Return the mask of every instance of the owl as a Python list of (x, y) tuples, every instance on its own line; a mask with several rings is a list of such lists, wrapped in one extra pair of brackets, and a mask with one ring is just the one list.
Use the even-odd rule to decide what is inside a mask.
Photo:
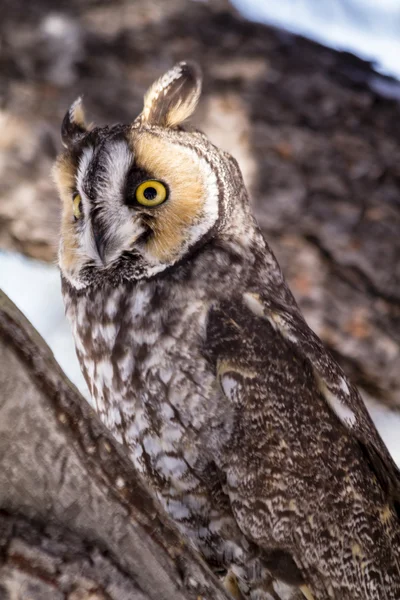
[(124, 447), (164, 507), (235, 596), (258, 600), (400, 600), (400, 476), (358, 393), (306, 323), (251, 212), (248, 196), (236, 160), (213, 145), (203, 133), (183, 124), (198, 104), (202, 78), (197, 65), (182, 61), (153, 84), (145, 95), (143, 111), (131, 124), (88, 128), (80, 99), (73, 104), (62, 123), (63, 151), (53, 171), (63, 205), (59, 259), (66, 312), (72, 327), (77, 354), (98, 414)]

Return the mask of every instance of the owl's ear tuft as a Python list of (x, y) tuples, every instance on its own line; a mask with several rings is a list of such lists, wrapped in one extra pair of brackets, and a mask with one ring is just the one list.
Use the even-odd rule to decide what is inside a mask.
[(177, 126), (192, 115), (197, 105), (200, 96), (202, 83), (202, 77), (200, 68), (196, 63), (190, 62), (180, 62), (153, 83), (145, 95), (144, 100), (144, 107), (136, 122), (163, 127), (168, 127), (172, 128)]
[(85, 122), (85, 115), (81, 97), (79, 97), (71, 106), (64, 117), (61, 128), (61, 136), (63, 145), (67, 148), (71, 148), (87, 131), (87, 126)]

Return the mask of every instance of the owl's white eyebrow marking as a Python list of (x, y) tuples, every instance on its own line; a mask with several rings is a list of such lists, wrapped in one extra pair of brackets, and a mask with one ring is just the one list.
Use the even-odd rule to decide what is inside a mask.
[(108, 264), (120, 255), (120, 249), (126, 239), (140, 235), (142, 228), (135, 232), (132, 226), (131, 220), (124, 217), (124, 213), (121, 210), (124, 197), (125, 182), (127, 174), (133, 163), (133, 155), (128, 146), (126, 140), (118, 140), (110, 143), (104, 153), (104, 173), (99, 172), (97, 179), (96, 189), (98, 196), (106, 208), (102, 213), (102, 220), (106, 226), (109, 232), (113, 231), (118, 233), (114, 240), (114, 245), (108, 248), (106, 258)]
[(94, 149), (92, 146), (88, 146), (88, 147), (84, 149), (81, 156), (79, 161), (79, 165), (77, 175), (77, 188), (82, 195), (83, 192), (83, 182), (85, 178), (87, 170), (92, 159), (94, 154)]
[(123, 185), (128, 171), (132, 165), (133, 161), (133, 156), (128, 147), (127, 142), (122, 140), (110, 143), (104, 153), (105, 160), (104, 165), (105, 169), (105, 173), (99, 172), (97, 179), (97, 184), (96, 189), (102, 196), (108, 200), (114, 201), (122, 196), (123, 190)]
[[(84, 150), (80, 159), (77, 181), (83, 204), (83, 212), (87, 217), (82, 236), (85, 255), (101, 268), (108, 265), (119, 256), (121, 248), (127, 241), (142, 234), (142, 227), (133, 228), (131, 219), (126, 218), (126, 214), (123, 210), (125, 182), (127, 174), (133, 163), (133, 154), (130, 150), (127, 141), (123, 138), (109, 140), (96, 154), (94, 147), (89, 147)], [(99, 256), (92, 228), (94, 207), (98, 207), (97, 218), (97, 223), (102, 232), (106, 251), (102, 257)], [(86, 195), (84, 189), (88, 175), (91, 170), (90, 165), (95, 156), (97, 160), (96, 173), (90, 173), (90, 179), (95, 180), (95, 197), (90, 199)], [(113, 231), (118, 233), (112, 235)]]

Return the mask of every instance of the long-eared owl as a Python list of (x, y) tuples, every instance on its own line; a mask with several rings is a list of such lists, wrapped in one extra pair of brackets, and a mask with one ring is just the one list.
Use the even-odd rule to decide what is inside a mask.
[(71, 323), (79, 360), (100, 418), (127, 449), (129, 455), (184, 534), (190, 538), (215, 571), (235, 577), (237, 594), (256, 600), (305, 598), (309, 600), (398, 600), (400, 596), (400, 483), (398, 472), (357, 391), (304, 320), (275, 259), (251, 213), (248, 198), (236, 160), (213, 145), (203, 133), (182, 124), (193, 112), (200, 97), (201, 75), (196, 64), (179, 63), (153, 84), (145, 95), (143, 111), (131, 124), (88, 128), (80, 99), (71, 106), (62, 123), (63, 154), (58, 158), (54, 173), (63, 206), (59, 260), (66, 311)]

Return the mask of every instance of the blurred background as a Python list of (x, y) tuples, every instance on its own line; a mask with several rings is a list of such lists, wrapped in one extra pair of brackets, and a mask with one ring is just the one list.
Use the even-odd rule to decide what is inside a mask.
[(400, 2), (396, 0), (127, 0), (34, 0), (0, 0), (0, 285), (46, 339), (65, 372), (86, 396), (87, 390), (80, 372), (61, 300), (59, 275), (56, 265), (59, 205), (51, 177), (51, 166), (60, 147), (59, 130), (64, 113), (75, 98), (83, 94), (89, 119), (99, 124), (131, 121), (140, 111), (144, 92), (154, 79), (180, 59), (196, 59), (204, 69), (204, 95), (195, 122), (216, 143), (232, 153), (240, 163), (259, 222), (279, 260), (305, 316), (359, 388), (394, 457), (400, 465), (400, 88)]

